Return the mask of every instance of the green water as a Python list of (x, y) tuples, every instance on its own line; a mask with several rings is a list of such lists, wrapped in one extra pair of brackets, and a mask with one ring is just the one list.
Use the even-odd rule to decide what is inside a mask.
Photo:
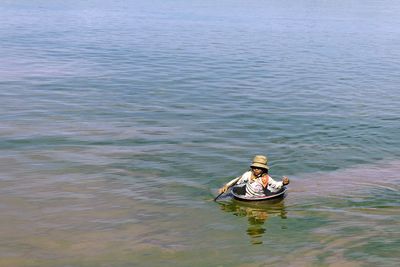
[[(0, 5), (0, 212), (0, 266), (64, 266), (358, 266), (397, 266), (400, 259), (397, 252), (400, 247), (399, 208), (400, 172), (400, 95), (398, 90), (400, 67), (399, 4), (394, 1), (284, 1), (150, 1), (62, 1), (3, 1)], [(220, 186), (248, 169), (251, 159), (256, 154), (267, 154), (272, 177), (278, 180), (284, 175), (290, 176), (289, 193), (285, 199), (276, 203), (242, 203), (225, 196), (213, 201)]]

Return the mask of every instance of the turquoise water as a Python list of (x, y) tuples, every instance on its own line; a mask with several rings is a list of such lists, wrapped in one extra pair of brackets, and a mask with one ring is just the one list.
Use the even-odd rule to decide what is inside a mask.
[[(395, 1), (166, 1), (90, 1), (1, 1), (0, 6), (0, 195), (0, 266), (363, 266), (398, 266), (400, 242), (399, 214), (400, 166), (400, 75), (400, 4)], [(288, 175), (291, 179), (288, 197), (279, 203), (243, 204), (226, 197), (216, 204), (212, 200), (221, 185), (245, 171), (253, 155), (262, 153), (269, 157), (272, 178)]]

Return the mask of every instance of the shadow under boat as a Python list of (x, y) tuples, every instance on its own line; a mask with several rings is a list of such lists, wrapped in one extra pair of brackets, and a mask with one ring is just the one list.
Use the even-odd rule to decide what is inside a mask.
[(230, 202), (219, 202), (220, 207), (223, 211), (231, 213), (235, 216), (240, 217), (247, 217), (248, 225), (246, 232), (249, 237), (252, 244), (263, 244), (262, 238), (267, 231), (267, 229), (265, 226), (265, 222), (272, 217), (278, 217), (282, 219), (287, 219), (287, 212), (285, 208), (284, 198), (285, 192), (279, 197), (271, 198), (267, 201), (244, 201), (240, 199), (239, 200), (233, 197)]

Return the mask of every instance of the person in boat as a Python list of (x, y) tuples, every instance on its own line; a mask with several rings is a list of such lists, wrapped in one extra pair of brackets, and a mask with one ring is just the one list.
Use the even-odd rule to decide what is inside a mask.
[(267, 164), (268, 160), (266, 156), (262, 155), (256, 155), (253, 159), (252, 163), (250, 166), (250, 170), (246, 172), (240, 176), (230, 181), (218, 190), (220, 194), (225, 192), (231, 187), (236, 184), (246, 184), (246, 190), (245, 195), (249, 197), (256, 196), (264, 196), (278, 191), (285, 185), (289, 184), (289, 180), (285, 175), (281, 181), (276, 181), (269, 176), (269, 167)]

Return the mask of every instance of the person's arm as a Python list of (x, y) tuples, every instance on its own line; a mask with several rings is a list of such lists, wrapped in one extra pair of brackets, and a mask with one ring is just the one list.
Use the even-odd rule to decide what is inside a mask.
[(289, 179), (285, 176), (284, 175), (282, 181), (276, 181), (270, 177), (269, 178), (268, 185), (275, 189), (279, 189), (283, 186), (289, 184), (290, 180), (289, 182)]
[(224, 185), (224, 186), (219, 189), (219, 193), (221, 193), (225, 192), (232, 186), (236, 184), (240, 184), (246, 181), (247, 180), (246, 177), (246, 173), (242, 175), (233, 179)]

